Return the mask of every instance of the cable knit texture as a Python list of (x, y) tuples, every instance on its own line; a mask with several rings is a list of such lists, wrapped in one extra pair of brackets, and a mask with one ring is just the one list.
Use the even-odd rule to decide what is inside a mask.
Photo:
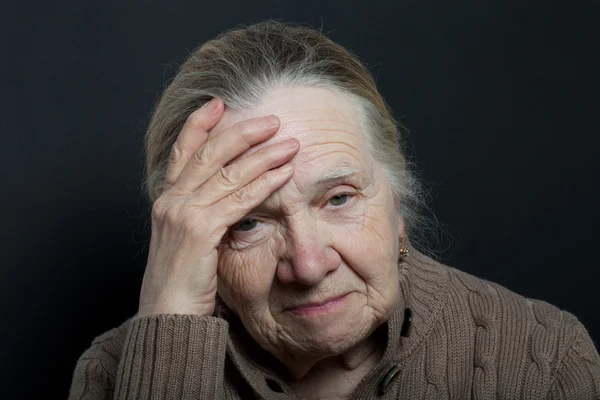
[[(437, 262), (410, 247), (410, 255), (406, 261), (399, 264), (400, 294), (395, 312), (383, 327), (387, 336), (384, 354), (379, 364), (362, 379), (353, 393), (352, 399), (566, 399), (573, 400), (600, 399), (600, 356), (588, 332), (575, 316), (543, 301), (525, 298), (495, 283), (475, 277), (452, 267)], [(148, 399), (297, 399), (286, 383), (283, 365), (254, 342), (238, 318), (219, 300), (214, 316), (209, 317), (176, 314), (140, 317), (134, 316), (119, 326), (97, 337), (75, 364), (69, 400)], [(403, 327), (408, 328), (405, 336), (401, 335)]]

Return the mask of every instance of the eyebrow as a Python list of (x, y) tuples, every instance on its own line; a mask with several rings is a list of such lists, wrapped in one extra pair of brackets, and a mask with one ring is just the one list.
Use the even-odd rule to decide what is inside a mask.
[(336, 169), (328, 172), (316, 182), (313, 186), (318, 189), (331, 184), (335, 182), (340, 181), (350, 176), (358, 175), (362, 175), (358, 170), (352, 167), (341, 167), (343, 168)]

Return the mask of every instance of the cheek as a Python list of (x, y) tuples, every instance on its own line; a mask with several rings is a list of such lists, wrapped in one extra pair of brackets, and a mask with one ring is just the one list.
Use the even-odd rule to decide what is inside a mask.
[(348, 245), (354, 247), (356, 251), (360, 253), (366, 257), (379, 258), (385, 255), (391, 255), (394, 251), (395, 245), (398, 240), (396, 229), (390, 225), (389, 221), (374, 215), (366, 215), (359, 225), (355, 226), (351, 232), (343, 232), (342, 240), (349, 242)]
[(229, 248), (220, 249), (218, 271), (220, 279), (230, 298), (236, 302), (238, 307), (244, 308), (245, 305), (262, 303), (268, 301), (269, 295), (274, 277), (276, 263), (268, 246), (261, 246), (247, 251), (240, 251)]
[(355, 273), (361, 277), (367, 284), (379, 286), (394, 278), (393, 274), (397, 269), (397, 263), (398, 257), (396, 253), (398, 237), (396, 231), (387, 218), (370, 213), (363, 218), (360, 224), (351, 227), (347, 226), (335, 233), (337, 250)]

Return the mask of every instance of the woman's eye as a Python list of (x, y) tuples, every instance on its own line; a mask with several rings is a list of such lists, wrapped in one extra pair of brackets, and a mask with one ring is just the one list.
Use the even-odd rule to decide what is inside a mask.
[(246, 220), (239, 224), (237, 228), (238, 229), (242, 231), (249, 231), (255, 228), (258, 221), (256, 220), (252, 220), (248, 219), (250, 220)]
[(329, 202), (333, 205), (336, 206), (338, 206), (342, 205), (347, 202), (349, 195), (347, 194), (343, 194), (335, 196), (331, 198), (330, 198)]
[[(251, 219), (246, 219), (248, 220), (243, 221), (236, 226), (233, 230), (237, 230), (247, 232), (252, 230), (256, 228), (259, 221)], [(340, 206), (346, 203), (351, 195), (349, 194), (340, 194), (329, 199), (329, 203), (335, 206)]]

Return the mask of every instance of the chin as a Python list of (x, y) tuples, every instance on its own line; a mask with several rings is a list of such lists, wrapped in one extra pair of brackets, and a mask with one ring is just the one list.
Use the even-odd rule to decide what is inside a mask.
[(370, 334), (374, 331), (376, 327), (372, 327), (372, 329), (365, 329), (357, 330), (359, 329), (346, 330), (342, 333), (333, 336), (327, 340), (322, 342), (322, 351), (332, 355), (338, 355), (346, 352), (368, 338)]
[(288, 332), (293, 333), (291, 336), (292, 341), (298, 344), (302, 348), (303, 352), (308, 352), (312, 354), (333, 355), (337, 355), (345, 352), (367, 338), (378, 326), (373, 319), (359, 311), (353, 314), (340, 315), (334, 319), (315, 321), (309, 318), (299, 321), (289, 327)]

